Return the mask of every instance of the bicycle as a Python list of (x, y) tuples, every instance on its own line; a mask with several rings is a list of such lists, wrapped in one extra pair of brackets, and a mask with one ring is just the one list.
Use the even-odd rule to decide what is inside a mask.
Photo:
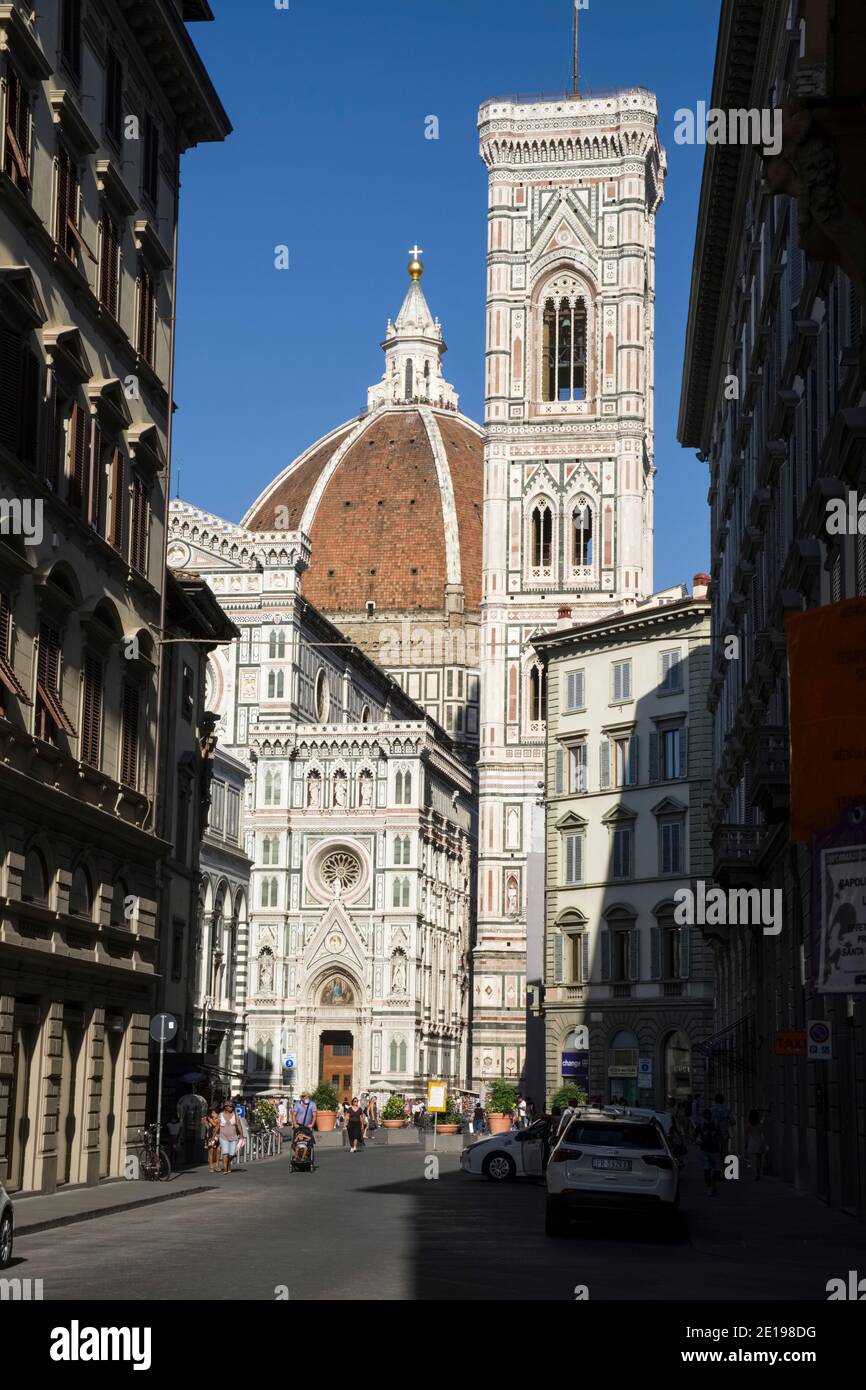
[(171, 1163), (167, 1150), (158, 1145), (156, 1131), (158, 1127), (154, 1124), (139, 1132), (141, 1150), (139, 1162), (141, 1179), (151, 1181), (168, 1181), (171, 1175)]

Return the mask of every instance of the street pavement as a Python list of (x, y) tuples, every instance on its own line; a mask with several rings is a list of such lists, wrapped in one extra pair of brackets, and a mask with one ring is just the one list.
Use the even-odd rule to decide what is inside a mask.
[(544, 1185), (534, 1180), (500, 1185), (459, 1173), (457, 1154), (439, 1154), (436, 1178), (424, 1149), (373, 1144), (356, 1156), (343, 1149), (320, 1150), (317, 1172), (292, 1174), (285, 1155), (211, 1181), (210, 1189), (173, 1200), (19, 1236), (10, 1275), (44, 1281), (45, 1300), (450, 1300), (574, 1300), (584, 1285), (590, 1300), (651, 1299), (826, 1300), (826, 1280), (866, 1266), (866, 1236), (856, 1223), (773, 1180), (728, 1182), (713, 1199), (705, 1195), (697, 1165), (691, 1159), (682, 1190), (686, 1232), (673, 1242), (644, 1227), (635, 1215), (578, 1226), (564, 1240), (544, 1237)]

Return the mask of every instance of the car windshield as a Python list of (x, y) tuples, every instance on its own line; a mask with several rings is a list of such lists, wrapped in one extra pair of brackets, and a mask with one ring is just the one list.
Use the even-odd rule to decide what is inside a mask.
[(547, 1120), (538, 1120), (529, 1126), (524, 1132), (527, 1138), (532, 1138), (534, 1139), (543, 1137), (544, 1132), (547, 1126)]
[(583, 1148), (596, 1146), (638, 1149), (658, 1150), (664, 1147), (660, 1134), (656, 1127), (650, 1124), (622, 1124), (614, 1121), (589, 1123), (578, 1120), (571, 1124), (565, 1137), (565, 1143)]

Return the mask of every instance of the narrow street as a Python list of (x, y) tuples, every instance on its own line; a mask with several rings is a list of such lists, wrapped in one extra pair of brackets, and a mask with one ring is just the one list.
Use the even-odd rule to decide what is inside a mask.
[(293, 1175), (284, 1157), (214, 1180), (213, 1191), (18, 1238), (12, 1275), (43, 1279), (45, 1300), (269, 1300), (287, 1296), (292, 1300), (575, 1300), (576, 1286), (586, 1285), (589, 1300), (826, 1300), (826, 1281), (866, 1262), (866, 1236), (854, 1223), (775, 1181), (729, 1183), (713, 1200), (706, 1197), (693, 1159), (683, 1189), (686, 1235), (674, 1244), (642, 1231), (632, 1218), (574, 1229), (563, 1241), (546, 1238), (543, 1232), (544, 1187), (534, 1181), (497, 1185), (459, 1173), (456, 1154), (439, 1156), (439, 1179), (425, 1178), (425, 1151), (374, 1145), (355, 1157), (338, 1148), (321, 1152), (318, 1172)]

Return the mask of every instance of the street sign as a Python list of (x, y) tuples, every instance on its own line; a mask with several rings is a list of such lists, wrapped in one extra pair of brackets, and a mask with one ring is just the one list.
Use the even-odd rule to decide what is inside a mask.
[(640, 1057), (638, 1065), (638, 1089), (651, 1089), (653, 1085), (653, 1063), (651, 1057)]
[(442, 1082), (429, 1082), (427, 1089), (427, 1109), (432, 1113), (436, 1114), (444, 1112), (447, 1108), (446, 1104), (447, 1090), (446, 1083)]
[(832, 1042), (832, 1023), (822, 1020), (812, 1020), (807, 1023), (807, 1055), (810, 1060), (831, 1060), (833, 1055)]
[(173, 1040), (177, 1031), (177, 1020), (172, 1014), (163, 1013), (154, 1016), (151, 1021), (149, 1030), (151, 1038), (156, 1042), (164, 1044)]
[(806, 1030), (781, 1030), (774, 1033), (774, 1053), (778, 1056), (806, 1056), (807, 1049), (806, 1044)]
[(285, 1070), (290, 1071), (295, 1069), (296, 1065), (296, 1056), (293, 1054), (287, 1054), (283, 1060), (283, 1066)]

